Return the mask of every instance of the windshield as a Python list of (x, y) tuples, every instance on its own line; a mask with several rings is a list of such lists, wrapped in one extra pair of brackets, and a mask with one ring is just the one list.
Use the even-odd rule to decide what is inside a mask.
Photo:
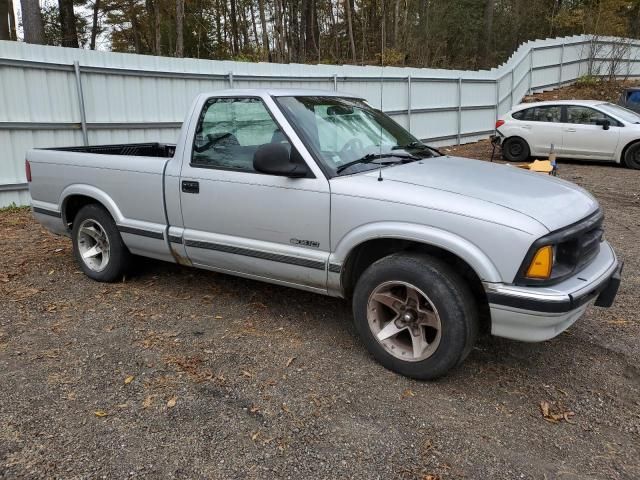
[(306, 142), (314, 156), (320, 161), (331, 176), (344, 175), (380, 168), (380, 166), (407, 162), (437, 155), (435, 151), (426, 146), (386, 115), (372, 108), (361, 100), (335, 97), (299, 96), (297, 97), (278, 97), (276, 100), (298, 133)]
[(614, 104), (608, 103), (603, 104), (599, 105), (600, 109), (605, 112), (615, 116), (624, 121), (628, 123), (640, 123), (640, 115), (630, 110), (620, 106)]

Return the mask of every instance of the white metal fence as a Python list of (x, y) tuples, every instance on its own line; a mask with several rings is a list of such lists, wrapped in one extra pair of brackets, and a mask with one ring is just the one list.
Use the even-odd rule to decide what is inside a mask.
[[(418, 137), (436, 145), (470, 142), (486, 137), (492, 133), (495, 120), (530, 92), (551, 89), (572, 82), (589, 72), (602, 73), (612, 71), (619, 76), (640, 77), (640, 44), (626, 39), (575, 36), (526, 42), (500, 67), (487, 71), (466, 71), (386, 67), (348, 66), (253, 63), (168, 58), (33, 45), (0, 41), (0, 206), (29, 203), (24, 174), (24, 155), (27, 148), (155, 141), (175, 143), (186, 110), (197, 93), (225, 88), (288, 87), (334, 89), (363, 96), (373, 105), (380, 107)], [(381, 77), (384, 83), (381, 106)]]

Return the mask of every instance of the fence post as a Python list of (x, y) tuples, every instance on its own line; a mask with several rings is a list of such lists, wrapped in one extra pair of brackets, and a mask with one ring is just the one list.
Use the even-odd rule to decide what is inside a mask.
[(532, 93), (533, 81), (532, 77), (533, 67), (533, 55), (535, 51), (535, 47), (532, 47), (529, 52), (529, 83), (528, 94), (531, 95)]
[(510, 86), (510, 109), (512, 109), (514, 105), (514, 86), (515, 88), (514, 81), (514, 68), (512, 68), (510, 74), (511, 79)]
[(458, 100), (457, 123), (457, 145), (461, 145), (461, 132), (462, 110), (462, 77), (459, 77), (457, 87), (458, 85)]
[(333, 74), (333, 79), (334, 91), (337, 91), (338, 89), (338, 87), (337, 74)]
[(563, 70), (564, 60), (565, 50), (565, 46), (564, 41), (561, 46), (561, 55), (559, 69), (558, 88), (562, 85)]
[(85, 105), (84, 100), (79, 61), (74, 61), (74, 71), (76, 83), (80, 114), (81, 122), (81, 126), (84, 146), (88, 146), (88, 136)]
[(229, 73), (228, 71), (228, 76), (229, 88), (233, 89), (234, 87), (234, 75), (232, 71), (230, 71)]
[(497, 121), (499, 117), (500, 95), (500, 79), (496, 77), (495, 84), (495, 93), (496, 97), (495, 106), (495, 119), (497, 123)]
[(411, 132), (411, 127), (412, 105), (412, 79), (411, 75), (407, 75), (407, 102), (408, 108), (407, 106), (408, 124), (408, 131)]

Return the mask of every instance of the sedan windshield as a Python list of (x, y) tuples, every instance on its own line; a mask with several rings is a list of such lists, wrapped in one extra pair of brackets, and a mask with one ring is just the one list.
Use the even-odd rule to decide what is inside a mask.
[(438, 155), (436, 151), (426, 146), (385, 114), (372, 108), (360, 100), (338, 97), (298, 96), (296, 97), (280, 97), (276, 100), (298, 133), (306, 142), (314, 156), (321, 162), (330, 176), (346, 175), (378, 168), (382, 165), (393, 165)]
[(640, 123), (640, 115), (635, 112), (615, 104), (607, 103), (599, 105), (601, 110), (614, 116), (628, 123), (636, 124)]

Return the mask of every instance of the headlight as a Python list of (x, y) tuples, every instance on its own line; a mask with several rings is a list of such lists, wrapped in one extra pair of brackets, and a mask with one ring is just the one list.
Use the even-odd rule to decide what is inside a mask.
[(554, 248), (549, 245), (538, 248), (526, 272), (526, 277), (532, 279), (538, 279), (545, 280), (550, 278), (552, 272), (554, 261)]
[(559, 230), (550, 233), (538, 239), (532, 244), (521, 265), (514, 281), (515, 285), (530, 286), (546, 286), (560, 282), (581, 270), (595, 258), (599, 251), (603, 232), (602, 228), (603, 214), (598, 210), (582, 220)]

